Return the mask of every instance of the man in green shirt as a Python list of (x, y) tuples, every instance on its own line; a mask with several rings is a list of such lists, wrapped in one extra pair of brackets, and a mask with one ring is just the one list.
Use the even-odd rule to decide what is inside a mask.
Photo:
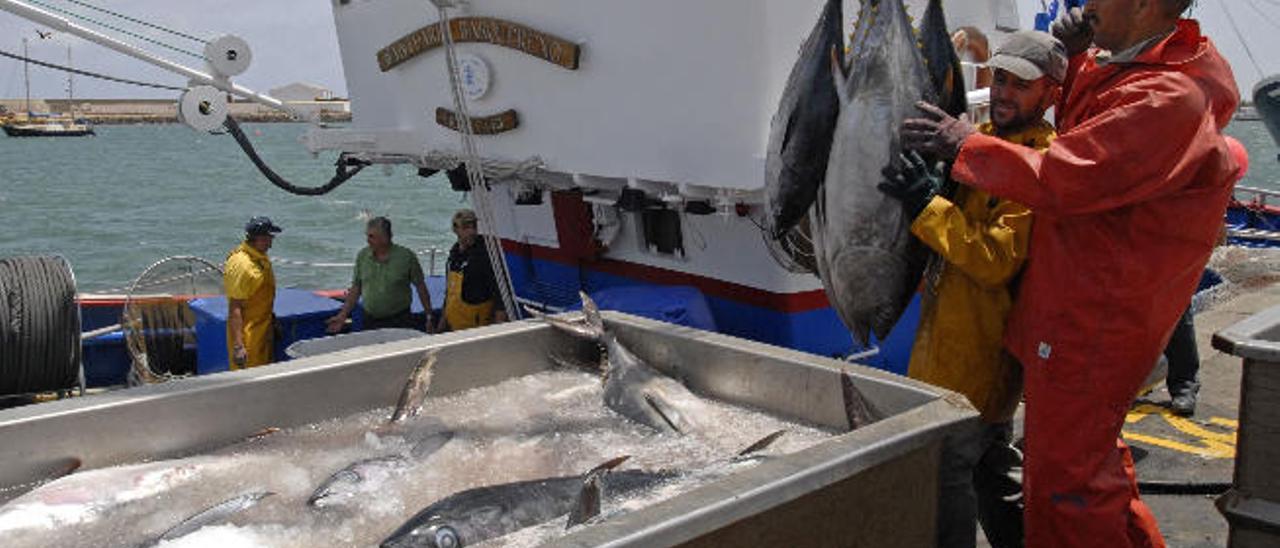
[(415, 287), (426, 314), (425, 329), (429, 333), (433, 324), (431, 303), (422, 268), (415, 254), (409, 249), (392, 243), (391, 221), (384, 217), (375, 217), (367, 222), (366, 233), (368, 246), (358, 252), (352, 283), (346, 294), (345, 302), (341, 310), (327, 321), (327, 332), (334, 333), (340, 332), (356, 303), (361, 301), (365, 330), (388, 328), (405, 328), (420, 329), (425, 327), (415, 322), (410, 313), (411, 301), (410, 286)]

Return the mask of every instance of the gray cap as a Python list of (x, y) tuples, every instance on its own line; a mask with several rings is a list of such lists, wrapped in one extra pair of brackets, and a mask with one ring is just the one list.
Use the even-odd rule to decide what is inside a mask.
[(1059, 84), (1065, 79), (1068, 62), (1066, 49), (1062, 42), (1048, 33), (1037, 31), (1019, 31), (1008, 36), (992, 57), (984, 64), (989, 68), (1006, 70), (1024, 80), (1034, 80), (1047, 76)]

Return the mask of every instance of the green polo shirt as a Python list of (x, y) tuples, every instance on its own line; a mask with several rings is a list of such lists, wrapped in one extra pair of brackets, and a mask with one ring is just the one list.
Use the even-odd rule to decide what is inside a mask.
[(392, 243), (384, 261), (377, 261), (374, 257), (372, 249), (367, 247), (358, 252), (352, 285), (359, 285), (361, 289), (362, 307), (367, 316), (377, 318), (387, 318), (409, 310), (412, 297), (411, 284), (424, 281), (422, 268), (415, 254), (407, 248)]

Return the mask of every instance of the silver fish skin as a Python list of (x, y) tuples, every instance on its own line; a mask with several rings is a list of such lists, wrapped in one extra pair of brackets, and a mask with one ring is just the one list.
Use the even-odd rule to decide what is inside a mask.
[(568, 334), (599, 343), (604, 349), (607, 359), (604, 384), (604, 401), (607, 407), (629, 419), (667, 433), (686, 433), (699, 429), (697, 417), (707, 415), (701, 410), (706, 404), (700, 397), (694, 394), (682, 383), (654, 369), (620, 343), (614, 335), (606, 330), (597, 306), (587, 294), (580, 293), (583, 303), (583, 321), (577, 322), (551, 317), (543, 317), (544, 321)]
[(263, 499), (275, 493), (263, 491), (248, 493), (229, 499), (200, 512), (188, 518), (166, 532), (158, 538), (157, 542), (177, 539), (192, 533), (206, 526), (223, 522), (238, 513), (254, 506)]
[(395, 409), (388, 423), (393, 424), (400, 423), (419, 414), (424, 400), (429, 390), (438, 355), (438, 349), (432, 348), (426, 352), (415, 367), (402, 390)]
[(811, 207), (825, 178), (840, 102), (831, 82), (833, 77), (832, 54), (843, 50), (844, 43), (842, 33), (843, 13), (841, 0), (827, 0), (821, 15), (799, 52), (799, 56), (791, 71), (776, 113), (772, 119), (765, 166), (765, 189), (764, 198), (767, 228), (775, 240), (798, 223)]
[(322, 509), (344, 504), (349, 502), (357, 496), (368, 481), (388, 478), (396, 471), (407, 467), (409, 463), (408, 459), (399, 455), (391, 455), (366, 459), (355, 462), (334, 473), (314, 491), (307, 501), (308, 506)]
[[(882, 170), (891, 164), (900, 164), (901, 147), (898, 129), (905, 118), (917, 115), (915, 102), (924, 100), (936, 103), (939, 97), (902, 0), (865, 0), (852, 47), (852, 66), (847, 78), (835, 78), (841, 102), (826, 178), (815, 205), (813, 233), (818, 270), (832, 306), (855, 337), (865, 345), (873, 333), (882, 340), (898, 320), (918, 286), (929, 253), (910, 233), (910, 223), (899, 202), (884, 195), (876, 186), (884, 180)], [(938, 9), (938, 16), (925, 19), (925, 33), (945, 33), (945, 28), (932, 28), (943, 21), (938, 0), (931, 0), (930, 9)]]
[(390, 535), (379, 545), (383, 548), (464, 548), (569, 514), (579, 505), (584, 486), (590, 479), (597, 479), (603, 491), (611, 496), (620, 496), (656, 485), (677, 476), (675, 472), (650, 472), (628, 470), (602, 475), (594, 472), (578, 476), (561, 477), (474, 488), (451, 495), (426, 507)]

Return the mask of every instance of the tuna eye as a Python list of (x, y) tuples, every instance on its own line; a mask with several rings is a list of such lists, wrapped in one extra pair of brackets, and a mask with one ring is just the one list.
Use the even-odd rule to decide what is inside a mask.
[(449, 527), (441, 527), (434, 532), (435, 548), (459, 548), (461, 544), (454, 530)]

